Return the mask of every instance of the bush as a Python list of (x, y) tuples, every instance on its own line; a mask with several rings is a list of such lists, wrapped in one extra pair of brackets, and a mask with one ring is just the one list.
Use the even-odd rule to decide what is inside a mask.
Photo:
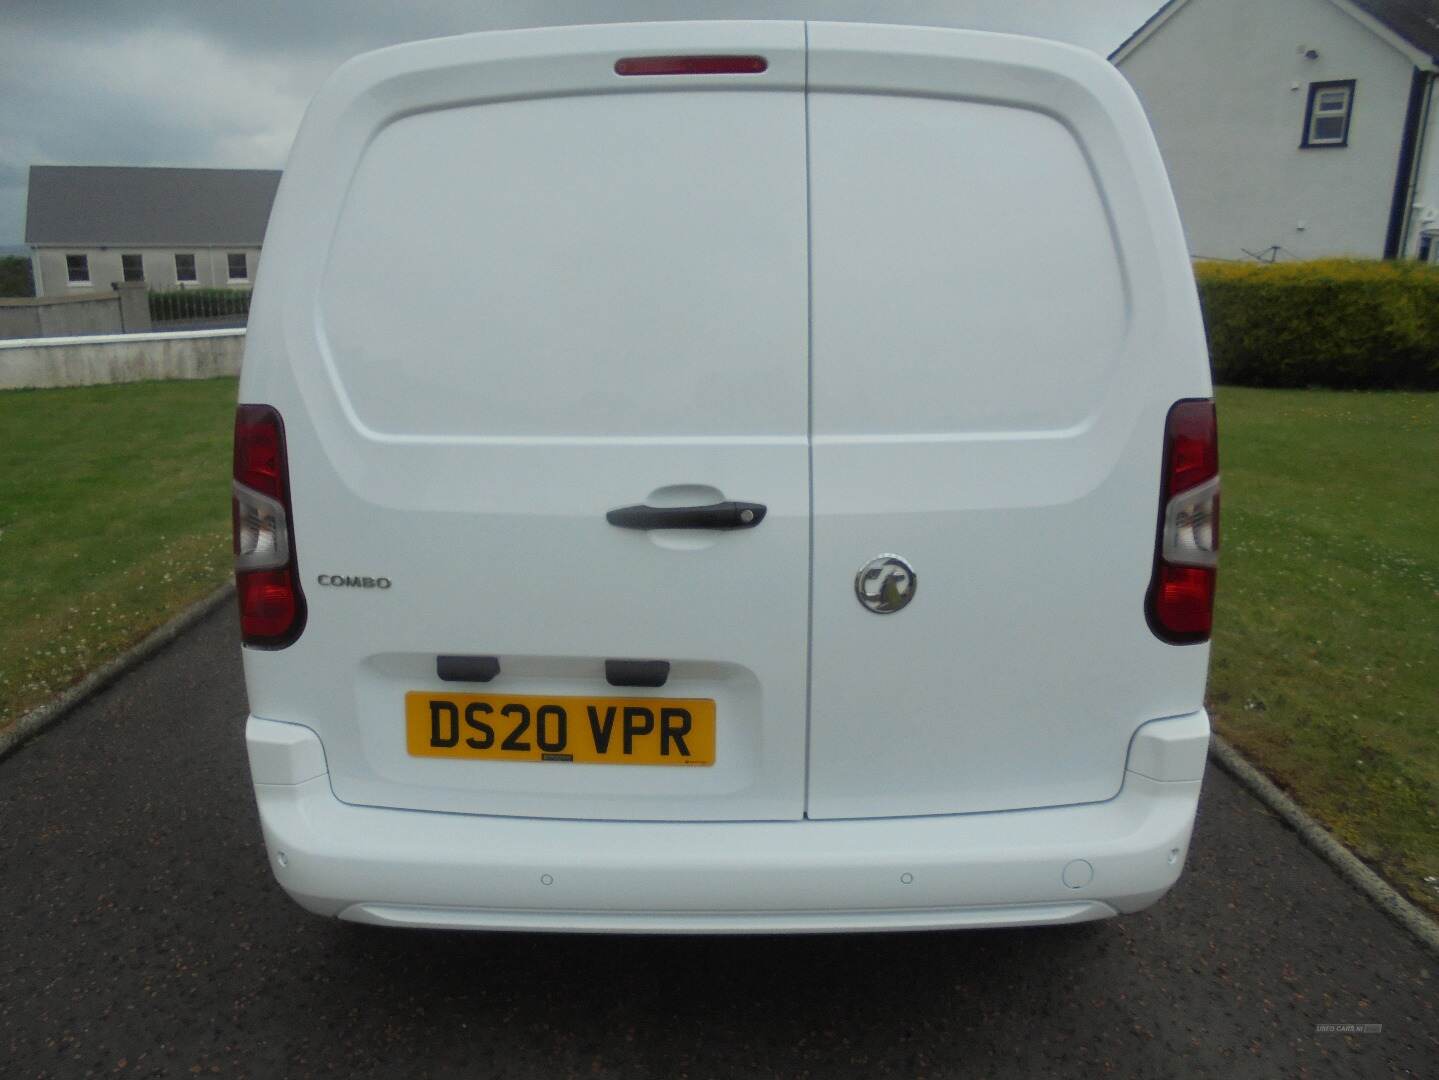
[(35, 295), (30, 258), (22, 256), (2, 256), (0, 260), (0, 298), (16, 298), (31, 297)]
[(1207, 328), (1216, 383), (1276, 387), (1386, 388), (1427, 389), (1439, 387), (1439, 268), (1413, 262), (1384, 262), (1369, 260), (1329, 260), (1274, 264), (1198, 263), (1195, 270)]
[(153, 290), (148, 293), (149, 306), (152, 320), (156, 322), (184, 320), (200, 320), (248, 316), (251, 293), (248, 289), (200, 288), (187, 288), (168, 290)]

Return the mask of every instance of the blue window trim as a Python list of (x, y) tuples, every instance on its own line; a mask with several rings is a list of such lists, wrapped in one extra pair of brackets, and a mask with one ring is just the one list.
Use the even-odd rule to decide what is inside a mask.
[[(1356, 79), (1317, 82), (1310, 82), (1309, 87), (1300, 149), (1324, 149), (1347, 147), (1356, 94)], [(1347, 88), (1349, 92), (1348, 102), (1344, 117), (1343, 137), (1339, 141), (1311, 142), (1310, 135), (1316, 99), (1320, 91)]]

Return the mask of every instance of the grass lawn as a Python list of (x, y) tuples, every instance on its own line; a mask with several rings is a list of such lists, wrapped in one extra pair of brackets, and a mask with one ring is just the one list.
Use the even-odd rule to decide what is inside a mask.
[(1439, 865), (1439, 394), (1286, 391), (1222, 388), (1218, 393), (1223, 484), (1222, 548), (1210, 694), (1217, 728), (1342, 840), (1432, 913), (1439, 909)]
[(229, 476), (236, 380), (216, 379), (0, 393), (0, 731), (29, 709), (40, 705), (225, 580), (230, 573)]

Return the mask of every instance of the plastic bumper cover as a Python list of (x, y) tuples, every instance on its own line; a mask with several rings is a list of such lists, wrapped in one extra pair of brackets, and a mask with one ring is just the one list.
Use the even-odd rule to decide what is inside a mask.
[(921, 929), (1079, 922), (1142, 909), (1161, 897), (1177, 880), (1187, 852), (1209, 737), (1203, 712), (1149, 723), (1136, 733), (1121, 791), (1106, 803), (937, 817), (827, 821), (656, 823), (483, 817), (349, 805), (331, 792), (319, 738), (307, 728), (251, 717), (247, 731), (261, 821), (275, 876), (296, 902), (317, 913), (377, 924), (484, 929), (661, 932), (777, 932)]

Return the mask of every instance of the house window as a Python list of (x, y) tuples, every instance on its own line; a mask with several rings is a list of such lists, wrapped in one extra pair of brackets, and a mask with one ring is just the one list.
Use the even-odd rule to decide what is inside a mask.
[(1311, 83), (1306, 114), (1303, 147), (1346, 146), (1355, 88), (1355, 80)]
[(67, 284), (74, 286), (86, 286), (90, 285), (88, 261), (88, 256), (84, 254), (66, 254)]
[(193, 253), (177, 253), (174, 258), (175, 264), (176, 278), (178, 282), (197, 282), (196, 259)]
[(248, 270), (247, 257), (245, 253), (236, 253), (232, 252), (227, 255), (229, 281), (236, 282), (247, 281), (249, 277)]
[(121, 254), (123, 280), (127, 282), (144, 282), (143, 260), (141, 254)]
[(1435, 233), (1423, 233), (1420, 237), (1417, 254), (1418, 261), (1428, 263), (1439, 261), (1439, 238)]

